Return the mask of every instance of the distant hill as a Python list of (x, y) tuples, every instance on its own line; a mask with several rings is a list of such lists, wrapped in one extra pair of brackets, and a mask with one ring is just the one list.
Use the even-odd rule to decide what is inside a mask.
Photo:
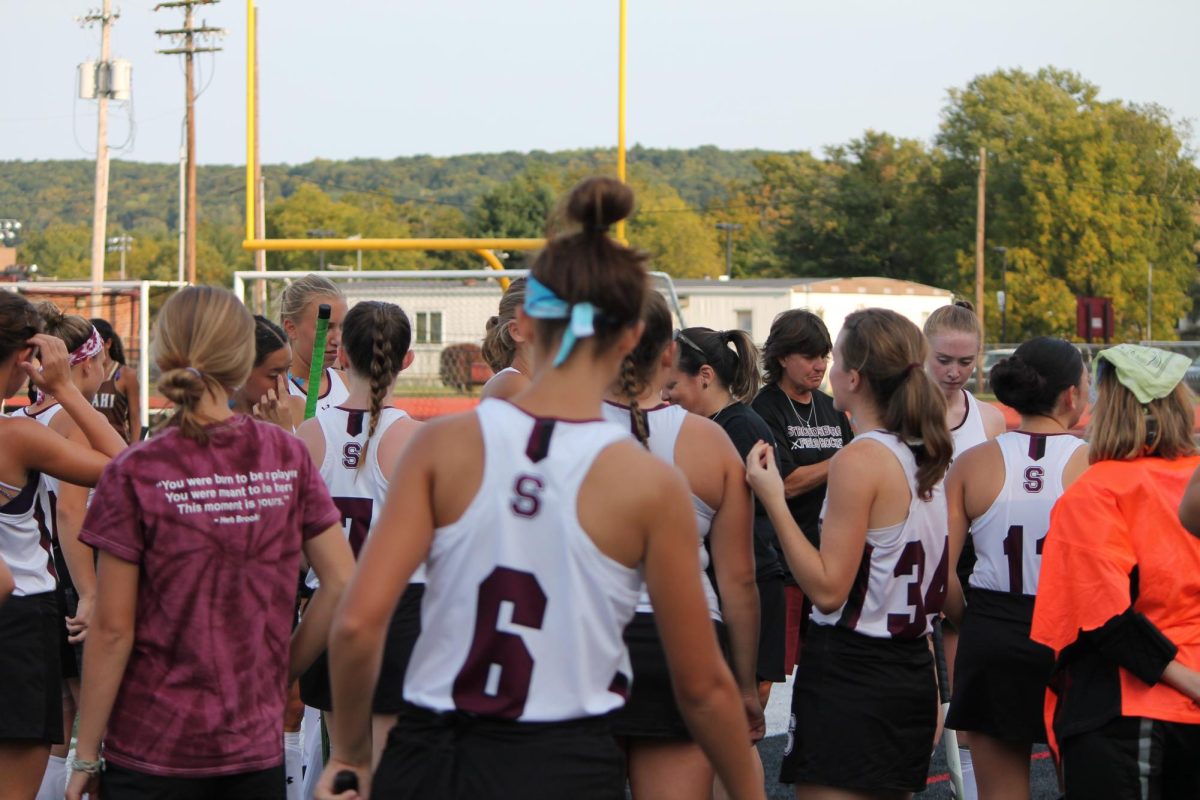
[[(548, 152), (477, 154), (448, 157), (417, 156), (392, 159), (319, 160), (299, 165), (264, 165), (268, 203), (288, 197), (303, 183), (311, 183), (335, 198), (344, 192), (376, 192), (400, 201), (410, 200), (450, 205), (467, 211), (479, 196), (527, 170), (573, 175), (615, 171), (615, 149)], [(91, 223), (94, 162), (78, 160), (58, 161), (0, 161), (0, 215), (21, 220), (31, 232), (55, 223)], [(756, 178), (753, 162), (769, 152), (758, 150), (725, 151), (711, 145), (683, 151), (633, 147), (628, 155), (630, 173), (650, 183), (671, 185), (691, 206), (700, 207), (724, 197), (731, 184)], [(109, 226), (113, 229), (177, 229), (178, 165), (112, 161), (110, 173)], [(202, 166), (198, 168), (199, 214), (203, 223), (221, 226), (238, 224), (242, 217), (245, 172), (243, 166)]]

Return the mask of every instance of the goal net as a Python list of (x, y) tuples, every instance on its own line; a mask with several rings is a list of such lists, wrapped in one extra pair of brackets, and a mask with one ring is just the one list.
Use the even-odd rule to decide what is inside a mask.
[[(405, 310), (412, 324), (414, 361), (397, 382), (395, 404), (420, 419), (468, 410), (478, 403), (481, 388), (493, 373), (480, 353), (487, 319), (497, 313), (504, 282), (527, 275), (526, 270), (481, 270), (367, 271), (327, 271), (320, 274), (340, 286), (350, 306), (364, 300), (378, 300), (395, 303)], [(235, 273), (234, 291), (250, 307), (278, 323), (279, 295), (290, 282), (309, 273), (301, 272), (240, 272)], [(665, 273), (651, 273), (653, 286), (664, 295), (680, 323), (680, 307), (671, 281)], [(257, 306), (265, 300), (265, 312)]]

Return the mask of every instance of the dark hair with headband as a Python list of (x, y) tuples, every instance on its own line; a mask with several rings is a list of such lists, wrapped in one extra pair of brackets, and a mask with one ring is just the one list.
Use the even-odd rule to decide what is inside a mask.
[(758, 364), (759, 354), (749, 334), (741, 330), (716, 331), (702, 326), (681, 330), (676, 337), (676, 358), (678, 369), (691, 376), (697, 375), (705, 364), (709, 365), (720, 383), (739, 402), (750, 402), (758, 392), (762, 379)]
[(1082, 356), (1076, 347), (1063, 339), (1041, 336), (1025, 342), (1017, 348), (1013, 355), (1000, 361), (990, 370), (989, 381), (995, 395), (1001, 402), (1025, 416), (1052, 413), (1061, 394), (1072, 386), (1077, 386), (1082, 378), (1084, 367)]
[(884, 429), (896, 435), (913, 449), (917, 465), (918, 496), (923, 500), (930, 500), (934, 486), (944, 477), (953, 455), (953, 442), (945, 420), (946, 413), (944, 395), (922, 368), (927, 354), (927, 341), (915, 324), (894, 311), (877, 308), (855, 311), (846, 317), (839, 339), (841, 364), (836, 367), (845, 371), (855, 370), (867, 381), (866, 389), (874, 400)]
[(269, 355), (290, 344), (285, 332), (281, 327), (262, 315), (254, 315), (255, 329), (255, 354), (253, 366), (259, 368)]
[[(612, 239), (607, 232), (610, 226), (628, 217), (633, 212), (634, 198), (632, 190), (618, 180), (606, 176), (586, 179), (573, 189), (560, 213), (570, 227), (568, 233), (550, 237), (532, 265), (530, 276), (570, 307), (589, 302), (595, 309), (593, 338), (598, 353), (611, 346), (621, 330), (639, 320), (648, 285), (645, 266), (649, 256)], [(536, 319), (538, 338), (544, 342), (553, 342), (563, 337), (570, 319)], [(533, 287), (526, 286), (527, 302)]]

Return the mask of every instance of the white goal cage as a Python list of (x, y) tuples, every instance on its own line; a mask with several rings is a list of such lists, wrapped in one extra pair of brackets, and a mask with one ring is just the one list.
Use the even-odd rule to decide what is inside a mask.
[[(477, 401), (479, 387), (493, 374), (479, 352), (488, 318), (496, 314), (506, 281), (526, 276), (528, 270), (475, 270), (325, 271), (317, 273), (339, 285), (351, 306), (362, 300), (380, 300), (395, 303), (405, 310), (412, 324), (414, 361), (401, 375), (397, 385), (395, 403), (420, 419), (465, 410)], [(278, 297), (291, 281), (312, 273), (301, 271), (239, 271), (234, 273), (233, 292), (252, 309), (265, 302), (261, 313), (278, 323)], [(682, 313), (673, 282), (665, 273), (651, 272), (652, 285), (661, 292), (682, 328)]]
[(67, 313), (89, 318), (98, 317), (107, 319), (124, 342), (127, 365), (137, 371), (139, 380), (140, 424), (143, 430), (149, 426), (151, 413), (150, 330), (151, 314), (170, 294), (189, 285), (185, 282), (165, 281), (105, 281), (100, 291), (96, 293), (90, 280), (40, 280), (0, 283), (0, 289), (21, 294), (34, 303), (49, 301)]

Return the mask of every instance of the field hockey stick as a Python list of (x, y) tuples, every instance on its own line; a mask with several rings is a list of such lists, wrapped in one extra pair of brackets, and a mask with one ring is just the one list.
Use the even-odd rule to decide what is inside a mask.
[(945, 726), (945, 721), (948, 715), (950, 700), (950, 693), (948, 669), (944, 646), (942, 621), (940, 617), (934, 620), (932, 633), (943, 724), (942, 742), (944, 746), (948, 769), (955, 792), (955, 797), (960, 799), (965, 797), (961, 763), (959, 755), (956, 731)]
[(316, 333), (310, 363), (310, 371), (307, 387), (304, 420), (310, 419), (315, 416), (320, 384), (320, 380), (323, 369), (324, 353), (327, 337), (328, 326), (331, 315), (331, 306), (327, 304), (319, 304), (316, 327)]

